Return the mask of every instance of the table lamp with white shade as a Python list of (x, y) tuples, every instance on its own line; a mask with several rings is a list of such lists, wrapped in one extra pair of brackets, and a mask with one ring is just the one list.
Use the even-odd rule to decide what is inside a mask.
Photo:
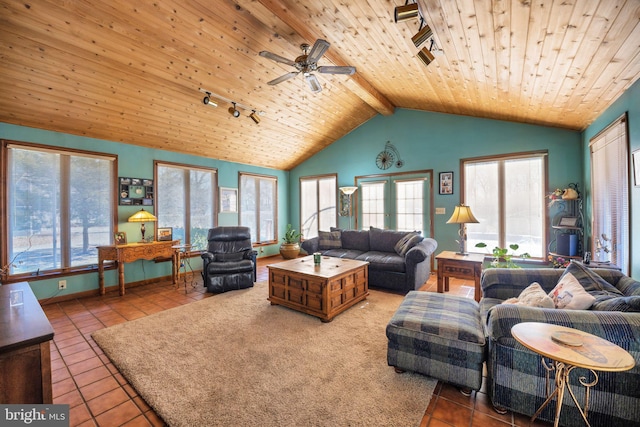
[(453, 223), (460, 224), (460, 229), (458, 233), (460, 237), (459, 244), (460, 245), (458, 255), (469, 255), (466, 251), (467, 231), (466, 227), (466, 223), (479, 223), (471, 211), (470, 207), (463, 204), (459, 204), (461, 205), (456, 206), (452, 215), (447, 222), (447, 224)]

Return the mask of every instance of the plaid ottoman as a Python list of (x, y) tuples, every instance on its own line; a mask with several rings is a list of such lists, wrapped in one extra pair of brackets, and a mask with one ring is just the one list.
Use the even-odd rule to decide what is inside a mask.
[(416, 372), (465, 388), (479, 390), (482, 382), (482, 371), (485, 358), (485, 338), (480, 318), (479, 305), (472, 299), (439, 293), (419, 291), (410, 291), (402, 302), (386, 327), (386, 333), (388, 340), (387, 360), (389, 365), (401, 370)]

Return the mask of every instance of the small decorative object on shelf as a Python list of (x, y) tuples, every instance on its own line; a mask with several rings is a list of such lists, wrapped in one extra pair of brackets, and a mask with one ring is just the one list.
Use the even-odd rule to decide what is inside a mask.
[(607, 242), (611, 241), (604, 232), (600, 237), (595, 238), (595, 254), (596, 258), (593, 260), (600, 263), (604, 263), (609, 262), (607, 253), (611, 252)]
[(553, 268), (565, 268), (569, 265), (571, 261), (570, 259), (559, 256), (548, 255), (548, 259), (550, 263), (552, 263)]

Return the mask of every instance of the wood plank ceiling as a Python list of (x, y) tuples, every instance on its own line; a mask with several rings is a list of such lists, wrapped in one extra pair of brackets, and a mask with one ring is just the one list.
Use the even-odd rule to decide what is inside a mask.
[[(394, 23), (394, 7), (404, 4), (403, 0), (187, 0), (132, 1), (127, 0), (23, 1), (0, 0), (0, 82), (0, 121), (9, 123), (284, 170), (293, 168), (377, 114), (391, 115), (396, 107), (498, 119), (583, 130), (640, 76), (640, 0), (418, 0), (419, 8), (443, 52), (428, 67), (419, 61), (411, 37), (419, 30), (419, 20)], [(319, 37), (332, 43), (319, 65), (353, 65), (358, 69), (354, 76), (318, 74), (323, 92), (312, 94), (301, 76), (271, 87), (267, 82), (294, 69), (257, 55), (263, 49), (294, 60), (300, 53), (300, 43), (312, 43)], [(217, 109), (203, 104), (202, 87), (231, 100), (267, 113), (258, 125), (246, 117), (250, 111), (243, 111), (240, 118), (233, 118), (225, 101)]]

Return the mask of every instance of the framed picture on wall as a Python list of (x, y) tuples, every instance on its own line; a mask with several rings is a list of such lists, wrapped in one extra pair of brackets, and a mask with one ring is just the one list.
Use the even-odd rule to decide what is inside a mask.
[(232, 213), (237, 212), (237, 189), (233, 188), (220, 187), (220, 213)]
[(441, 172), (439, 175), (439, 194), (444, 195), (453, 195), (453, 171), (447, 172)]

